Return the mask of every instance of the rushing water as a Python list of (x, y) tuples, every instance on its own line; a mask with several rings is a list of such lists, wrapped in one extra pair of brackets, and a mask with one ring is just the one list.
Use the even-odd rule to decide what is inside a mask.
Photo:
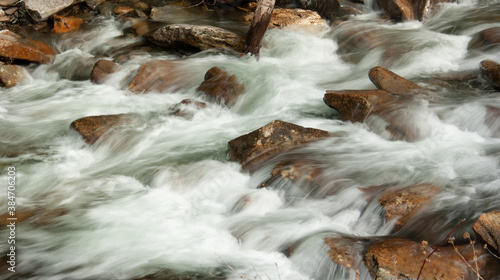
[[(393, 225), (385, 223), (376, 199), (370, 202), (359, 188), (385, 184), (408, 185), (431, 182), (442, 191), (398, 236), (437, 243), (464, 217), (468, 226), (483, 212), (498, 208), (500, 177), (500, 133), (485, 125), (486, 105), (500, 105), (500, 97), (480, 79), (459, 82), (432, 78), (460, 73), (477, 73), (480, 60), (487, 59), (500, 60), (500, 52), (467, 52), (467, 45), (473, 35), (481, 30), (500, 25), (500, 6), (497, 1), (469, 1), (443, 5), (439, 13), (425, 22), (390, 23), (378, 20), (377, 11), (354, 17), (340, 26), (303, 30), (268, 30), (259, 60), (248, 56), (239, 59), (236, 54), (207, 52), (182, 56), (189, 87), (160, 94), (132, 95), (122, 81), (144, 63), (156, 59), (178, 59), (181, 55), (164, 51), (126, 51), (133, 39), (123, 35), (127, 25), (102, 15), (90, 27), (76, 35), (46, 38), (60, 53), (52, 65), (29, 66), (30, 79), (20, 86), (2, 90), (0, 97), (0, 151), (3, 174), (0, 179), (7, 187), (6, 166), (15, 166), (18, 178), (16, 192), (19, 211), (35, 211), (34, 217), (18, 223), (16, 228), (17, 274), (2, 274), (1, 279), (130, 279), (163, 270), (190, 275), (196, 279), (218, 278), (279, 279), (354, 279), (355, 275), (332, 263), (328, 256), (323, 237), (341, 235), (370, 237), (389, 235)], [(295, 157), (311, 159), (324, 169), (323, 177), (328, 189), (312, 192), (304, 186), (291, 186), (281, 181), (268, 188), (258, 189), (280, 157), (251, 175), (240, 170), (240, 165), (227, 160), (227, 142), (277, 119), (329, 131), (339, 136), (317, 142), (290, 153)], [(322, 99), (327, 89), (374, 89), (367, 76), (368, 70), (379, 64), (429, 89), (430, 93), (407, 103), (403, 119), (420, 134), (418, 141), (410, 142), (390, 140), (377, 119), (361, 124), (340, 121), (336, 112), (325, 105)], [(235, 106), (228, 108), (212, 103), (205, 109), (196, 111), (191, 120), (169, 115), (169, 109), (185, 98), (205, 100), (196, 90), (207, 69), (218, 66), (235, 75), (245, 84), (246, 91)], [(86, 145), (68, 125), (79, 117), (118, 113), (135, 113), (142, 117), (137, 124), (93, 146)], [(96, 54), (117, 55), (128, 52), (122, 71), (115, 74), (105, 85), (94, 85), (87, 79)], [(343, 42), (353, 30), (363, 30), (379, 41), (377, 47), (346, 51)], [(247, 28), (226, 20), (213, 23), (242, 31)], [(6, 253), (8, 230), (1, 229), (1, 251)], [(51, 210), (65, 213), (50, 219)], [(360, 279), (371, 279), (365, 268)], [(1, 195), (1, 205), (6, 205), (7, 197)]]

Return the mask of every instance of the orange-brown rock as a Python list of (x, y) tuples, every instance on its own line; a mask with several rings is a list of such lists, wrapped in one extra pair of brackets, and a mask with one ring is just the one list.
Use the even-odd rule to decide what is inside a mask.
[(244, 43), (244, 38), (236, 33), (218, 27), (198, 25), (176, 24), (171, 24), (158, 29), (157, 30), (147, 34), (145, 37), (153, 43), (160, 46), (171, 49), (184, 48), (189, 48), (193, 50), (206, 50), (214, 48), (229, 48), (239, 52), (243, 51)]
[(161, 60), (157, 60), (146, 63), (138, 69), (138, 73), (128, 87), (132, 93), (158, 92), (164, 91), (168, 89), (172, 90), (176, 90), (186, 85), (186, 79), (182, 72), (180, 62), (175, 60), (169, 61)]
[(65, 33), (78, 30), (83, 23), (83, 19), (72, 16), (66, 17), (55, 15), (54, 18), (54, 26), (52, 30), (53, 32), (58, 33)]
[(221, 102), (227, 105), (233, 105), (237, 99), (245, 90), (244, 85), (239, 82), (238, 78), (217, 67), (213, 67), (209, 69), (205, 75), (204, 80), (198, 88), (198, 90), (202, 91), (213, 100), (216, 101)]
[(7, 88), (9, 88), (14, 86), (20, 83), (25, 77), (25, 72), (23, 68), (19, 66), (13, 65), (0, 65), (0, 80), (3, 85)]
[(368, 76), (370, 80), (374, 83), (377, 88), (385, 90), (393, 94), (402, 95), (406, 95), (417, 92), (421, 91), (422, 89), (419, 85), (404, 78), (398, 75), (393, 72), (382, 67), (374, 67), (370, 69)]
[(276, 120), (254, 131), (229, 141), (229, 147), (230, 159), (241, 163), (244, 170), (252, 172), (256, 170), (261, 165), (271, 158), (279, 154), (307, 143), (331, 136), (329, 132), (312, 128), (306, 128), (290, 123)]
[(385, 90), (328, 90), (324, 96), (324, 100), (325, 104), (334, 109), (340, 114), (341, 121), (363, 122), (367, 116), (375, 112), (380, 111), (382, 105), (393, 101), (394, 97)]
[(121, 67), (117, 64), (109, 60), (101, 59), (96, 62), (92, 70), (90, 79), (92, 83), (98, 84), (102, 84), (106, 81), (110, 74), (117, 72), (121, 70)]
[(492, 49), (500, 47), (500, 27), (493, 27), (481, 31), (475, 35), (473, 37), (470, 41), (467, 48), (469, 50), (478, 50), (483, 51)]
[(394, 219), (398, 219), (393, 230), (398, 230), (407, 222), (410, 217), (416, 213), (432, 199), (436, 195), (439, 193), (439, 188), (435, 186), (425, 184), (423, 185), (417, 185), (404, 188), (397, 188), (391, 187), (383, 191), (379, 199), (379, 204), (385, 208), (385, 216), (387, 221), (390, 221)]
[(498, 89), (500, 89), (500, 64), (494, 61), (490, 60), (482, 60), (480, 64), (480, 70), (482, 77), (488, 81), (492, 86)]
[(67, 209), (59, 208), (50, 209), (42, 208), (37, 209), (16, 209), (15, 215), (13, 217), (7, 213), (0, 215), (0, 225), (7, 225), (14, 220), (9, 220), (9, 218), (16, 218), (15, 222), (18, 223), (24, 222), (30, 219), (39, 224), (46, 225), (50, 224), (53, 220), (61, 216), (65, 215), (68, 211)]
[(415, 20), (413, 5), (411, 0), (377, 0), (377, 2), (382, 9), (389, 15), (391, 16), (391, 19), (398, 21), (408, 21)]
[[(271, 18), (270, 22), (268, 26), (269, 29), (273, 28), (296, 27), (302, 27), (318, 25), (326, 25), (326, 21), (315, 11), (299, 9), (275, 8), (272, 12)], [(244, 21), (249, 25), (253, 19), (254, 13), (250, 12), (244, 16)]]
[(493, 211), (491, 212), (482, 214), (473, 226), (473, 229), (483, 240), (485, 242), (496, 250), (500, 252), (500, 211)]
[(130, 13), (134, 13), (135, 9), (130, 7), (124, 6), (118, 6), (113, 9), (113, 13), (116, 15), (121, 15)]
[(70, 127), (74, 129), (82, 136), (84, 141), (92, 145), (98, 140), (106, 133), (112, 129), (124, 125), (131, 123), (132, 119), (132, 115), (128, 114), (118, 114), (116, 115), (108, 115), (92, 116), (81, 118), (76, 120), (71, 123)]
[(179, 103), (174, 106), (169, 110), (173, 111), (172, 115), (185, 118), (187, 119), (191, 119), (197, 111), (198, 111), (207, 107), (207, 104), (203, 102), (191, 99), (184, 99)]
[[(374, 242), (368, 248), (364, 258), (364, 261), (374, 279), (384, 280), (393, 279), (416, 279), (426, 256), (432, 252), (433, 248), (427, 245), (404, 239), (395, 238), (387, 240)], [(457, 252), (454, 247), (442, 247), (433, 254), (425, 265), (420, 276), (420, 280), (432, 280), (436, 279), (447, 280), (459, 280), (476, 279), (476, 275), (467, 265), (475, 268), (476, 263), (473, 259), (477, 259), (477, 263), (480, 272), (493, 273), (497, 273), (498, 269), (493, 258), (479, 246), (472, 247), (472, 245), (466, 245), (456, 246)]]
[(331, 249), (327, 252), (329, 256), (333, 262), (354, 270), (357, 270), (361, 264), (363, 257), (362, 253), (364, 250), (367, 242), (358, 238), (346, 237), (336, 237), (334, 238), (325, 238), (325, 244)]
[(24, 38), (8, 30), (0, 31), (0, 55), (4, 60), (13, 61), (17, 60), (38, 63), (51, 63), (54, 59), (56, 54), (54, 50), (49, 46), (43, 42)]

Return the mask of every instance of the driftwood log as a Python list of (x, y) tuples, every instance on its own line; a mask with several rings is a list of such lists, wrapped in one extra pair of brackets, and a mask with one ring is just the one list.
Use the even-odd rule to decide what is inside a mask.
[(252, 56), (255, 55), (259, 58), (259, 53), (261, 46), (261, 42), (268, 27), (275, 4), (275, 0), (261, 0), (254, 14), (254, 16), (247, 33), (245, 45), (242, 53), (240, 57), (250, 52)]

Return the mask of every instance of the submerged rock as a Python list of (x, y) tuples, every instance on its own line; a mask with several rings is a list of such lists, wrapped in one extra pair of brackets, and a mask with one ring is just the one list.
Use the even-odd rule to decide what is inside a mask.
[(8, 30), (0, 31), (0, 56), (5, 60), (14, 61), (18, 60), (22, 61), (38, 63), (51, 63), (55, 58), (56, 53), (52, 48), (43, 42), (24, 38)]
[(214, 48), (229, 48), (239, 52), (243, 51), (244, 41), (243, 37), (235, 33), (218, 27), (198, 25), (178, 24), (164, 26), (144, 36), (153, 43), (160, 46), (171, 49), (182, 48), (190, 48), (194, 50), (206, 50)]
[[(294, 9), (276, 8), (273, 9), (271, 19), (268, 26), (269, 29), (275, 28), (294, 27), (304, 27), (318, 25), (326, 25), (326, 21), (315, 11), (299, 9)], [(250, 24), (254, 17), (254, 13), (252, 12), (244, 15), (244, 21), (249, 24)]]
[(217, 67), (213, 67), (209, 69), (205, 75), (204, 80), (197, 89), (203, 92), (215, 101), (221, 102), (227, 105), (233, 105), (241, 94), (244, 93), (245, 88), (239, 81), (236, 76), (232, 75), (221, 69)]
[(500, 27), (493, 27), (481, 31), (476, 34), (472, 38), (469, 42), (467, 49), (470, 50), (474, 50), (485, 51), (500, 47)]
[(482, 77), (488, 81), (491, 85), (497, 89), (500, 89), (500, 64), (494, 61), (490, 60), (482, 60), (480, 64), (480, 70)]
[(431, 185), (427, 185), (417, 185), (404, 188), (389, 188), (383, 191), (379, 199), (379, 204), (385, 208), (385, 215), (386, 221), (390, 221), (394, 219), (398, 219), (395, 224), (394, 230), (398, 230), (405, 225), (408, 220), (432, 199), (440, 191), (438, 187)]
[(78, 30), (83, 23), (83, 19), (72, 16), (68, 17), (58, 16), (60, 15), (55, 15), (54, 18), (54, 26), (52, 30), (53, 32), (58, 33), (65, 33)]
[(203, 102), (197, 100), (189, 99), (185, 99), (171, 108), (172, 114), (173, 115), (187, 119), (191, 119), (197, 111), (207, 108), (207, 104)]
[(173, 60), (165, 61), (167, 60), (157, 60), (146, 63), (138, 69), (138, 73), (128, 87), (132, 93), (161, 92), (168, 89), (172, 90), (176, 90), (187, 84), (186, 78), (182, 74), (179, 61)]
[(382, 67), (374, 67), (370, 69), (368, 76), (374, 85), (379, 89), (385, 90), (393, 94), (401, 95), (405, 95), (422, 91), (421, 87), (415, 83), (408, 80), (398, 75), (393, 72)]
[(343, 266), (351, 269), (356, 270), (360, 267), (363, 260), (363, 252), (365, 248), (367, 241), (360, 238), (346, 237), (337, 237), (333, 238), (325, 238), (325, 244), (331, 249), (328, 251), (328, 255), (333, 262)]
[(112, 129), (122, 125), (130, 124), (133, 119), (133, 115), (129, 114), (118, 114), (116, 115), (110, 115), (90, 116), (82, 118), (76, 120), (71, 123), (70, 127), (77, 131), (83, 138), (85, 142), (91, 145), (95, 143), (98, 140), (106, 133)]
[(101, 59), (95, 63), (91, 73), (91, 75), (90, 79), (92, 83), (99, 84), (103, 84), (108, 78), (110, 74), (117, 72), (121, 70), (121, 67), (117, 64), (109, 60)]
[(240, 162), (243, 169), (252, 172), (256, 170), (262, 164), (278, 154), (298, 147), (303, 144), (318, 140), (333, 135), (329, 132), (312, 128), (306, 128), (290, 123), (276, 120), (254, 131), (229, 141), (229, 146), (230, 160)]
[(36, 21), (45, 21), (51, 16), (57, 13), (62, 10), (67, 8), (75, 4), (83, 2), (83, 0), (53, 0), (49, 1), (45, 0), (24, 0), (25, 7), (30, 16)]
[(409, 0), (377, 0), (377, 2), (382, 9), (394, 20), (399, 21), (410, 21), (416, 19), (414, 15), (413, 6), (412, 2)]
[(0, 65), (0, 80), (3, 85), (7, 88), (13, 87), (14, 86), (18, 84), (25, 78), (26, 74), (25, 70), (22, 67), (14, 65)]
[(500, 211), (493, 211), (491, 212), (482, 214), (473, 226), (473, 230), (482, 238), (482, 240), (497, 251), (500, 252)]

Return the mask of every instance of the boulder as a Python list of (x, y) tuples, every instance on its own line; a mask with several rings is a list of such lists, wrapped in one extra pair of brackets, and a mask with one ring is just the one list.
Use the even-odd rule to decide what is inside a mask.
[(45, 21), (51, 16), (57, 13), (62, 10), (67, 8), (75, 4), (83, 2), (85, 0), (53, 0), (49, 1), (45, 0), (24, 0), (25, 7), (28, 13), (32, 18), (33, 20), (38, 21)]
[(497, 251), (500, 252), (500, 211), (493, 211), (491, 212), (482, 214), (473, 226), (473, 230), (482, 238), (482, 240)]
[(415, 83), (408, 80), (398, 75), (391, 71), (381, 67), (374, 67), (370, 69), (368, 76), (374, 85), (379, 89), (385, 90), (393, 94), (400, 95), (404, 96), (405, 95), (422, 91), (421, 87)]
[(182, 48), (188, 48), (199, 51), (215, 48), (229, 48), (239, 52), (243, 51), (244, 43), (244, 38), (236, 33), (217, 27), (210, 26), (179, 24), (166, 25), (144, 36), (153, 43), (160, 46), (171, 49)]
[(97, 61), (94, 66), (92, 70), (90, 79), (92, 83), (99, 84), (103, 84), (107, 79), (110, 74), (117, 72), (121, 70), (121, 67), (117, 64), (109, 60), (102, 59), (98, 61)]
[(112, 129), (125, 125), (130, 124), (133, 118), (131, 114), (118, 114), (116, 115), (108, 115), (90, 116), (82, 118), (76, 120), (71, 123), (70, 127), (77, 131), (83, 138), (84, 141), (89, 144), (92, 145), (98, 140), (106, 133)]
[(481, 31), (474, 35), (469, 42), (467, 49), (470, 50), (474, 50), (485, 51), (500, 47), (500, 27), (493, 27)]
[[(269, 29), (275, 28), (294, 27), (302, 27), (320, 25), (326, 25), (326, 21), (315, 11), (299, 9), (295, 9), (275, 8), (272, 12), (271, 20), (268, 26)], [(252, 11), (244, 16), (244, 20), (248, 25), (252, 22), (254, 15)]]
[(335, 30), (335, 38), (338, 43), (338, 48), (337, 52), (345, 62), (359, 63), (365, 55), (370, 51), (383, 45), (383, 37), (377, 30), (364, 28), (360, 28), (356, 26), (347, 26)]
[(380, 110), (382, 105), (393, 101), (394, 97), (388, 92), (384, 90), (341, 90), (337, 91), (333, 90), (328, 90), (324, 96), (324, 100), (325, 104), (334, 109), (339, 113), (342, 121), (362, 122), (371, 114)]
[(399, 21), (410, 21), (416, 19), (414, 15), (413, 5), (411, 0), (377, 0), (377, 2), (382, 9), (394, 20)]
[(404, 188), (396, 188), (392, 187), (388, 188), (382, 192), (379, 198), (379, 204), (385, 208), (385, 215), (386, 221), (390, 221), (394, 219), (398, 219), (395, 224), (394, 230), (398, 230), (402, 228), (409, 219), (431, 200), (440, 191), (437, 186), (423, 184), (425, 185), (416, 185)]
[(355, 270), (359, 268), (362, 262), (363, 258), (362, 252), (364, 251), (367, 241), (363, 240), (359, 238), (347, 237), (336, 237), (334, 238), (325, 238), (324, 242), (329, 248), (328, 255), (333, 262), (348, 268)]
[(482, 60), (480, 64), (480, 68), (481, 76), (489, 82), (494, 88), (499, 89), (500, 89), (500, 64), (494, 61), (490, 60)]
[(19, 60), (21, 61), (39, 63), (51, 63), (55, 58), (56, 53), (52, 48), (43, 42), (24, 38), (8, 30), (3, 30), (5, 31), (0, 31), (0, 57), (6, 60), (13, 61)]
[(83, 23), (83, 19), (72, 16), (66, 17), (55, 15), (54, 18), (54, 26), (52, 30), (53, 32), (58, 33), (65, 33), (78, 30)]
[[(432, 252), (433, 248), (427, 245), (426, 242), (419, 243), (405, 239), (395, 238), (382, 241), (376, 241), (369, 246), (364, 257), (364, 261), (371, 275), (375, 279), (383, 280), (396, 279), (416, 279), (426, 256)], [(474, 259), (476, 259), (481, 274), (487, 270), (494, 270), (495, 273), (497, 268), (489, 268), (496, 262), (480, 246), (466, 244), (468, 245), (464, 245), (451, 247), (442, 247), (431, 256), (422, 271), (420, 278), (422, 280), (431, 280), (438, 279), (443, 280), (472, 279), (476, 279), (476, 275), (468, 266), (476, 268)]]
[(232, 75), (221, 69), (217, 67), (213, 67), (209, 69), (205, 75), (204, 80), (197, 89), (203, 92), (213, 100), (221, 102), (227, 105), (233, 105), (241, 94), (244, 93), (245, 88), (239, 81), (236, 76)]
[(21, 82), (25, 77), (26, 73), (24, 69), (22, 67), (14, 65), (0, 65), (0, 80), (3, 85), (7, 88), (13, 87), (14, 86)]
[(243, 169), (252, 172), (256, 170), (261, 165), (276, 155), (300, 146), (304, 144), (331, 136), (333, 135), (327, 131), (311, 128), (306, 128), (287, 122), (276, 120), (254, 131), (229, 141), (229, 148), (230, 160), (240, 162)]
[(156, 92), (161, 92), (167, 90), (176, 90), (186, 85), (186, 79), (180, 68), (181, 62), (174, 60), (167, 61), (163, 60), (157, 60), (146, 63), (138, 69), (138, 73), (128, 87), (132, 93)]
[(203, 102), (191, 99), (185, 99), (171, 108), (172, 114), (173, 115), (187, 119), (191, 119), (197, 111), (207, 108), (207, 104)]

